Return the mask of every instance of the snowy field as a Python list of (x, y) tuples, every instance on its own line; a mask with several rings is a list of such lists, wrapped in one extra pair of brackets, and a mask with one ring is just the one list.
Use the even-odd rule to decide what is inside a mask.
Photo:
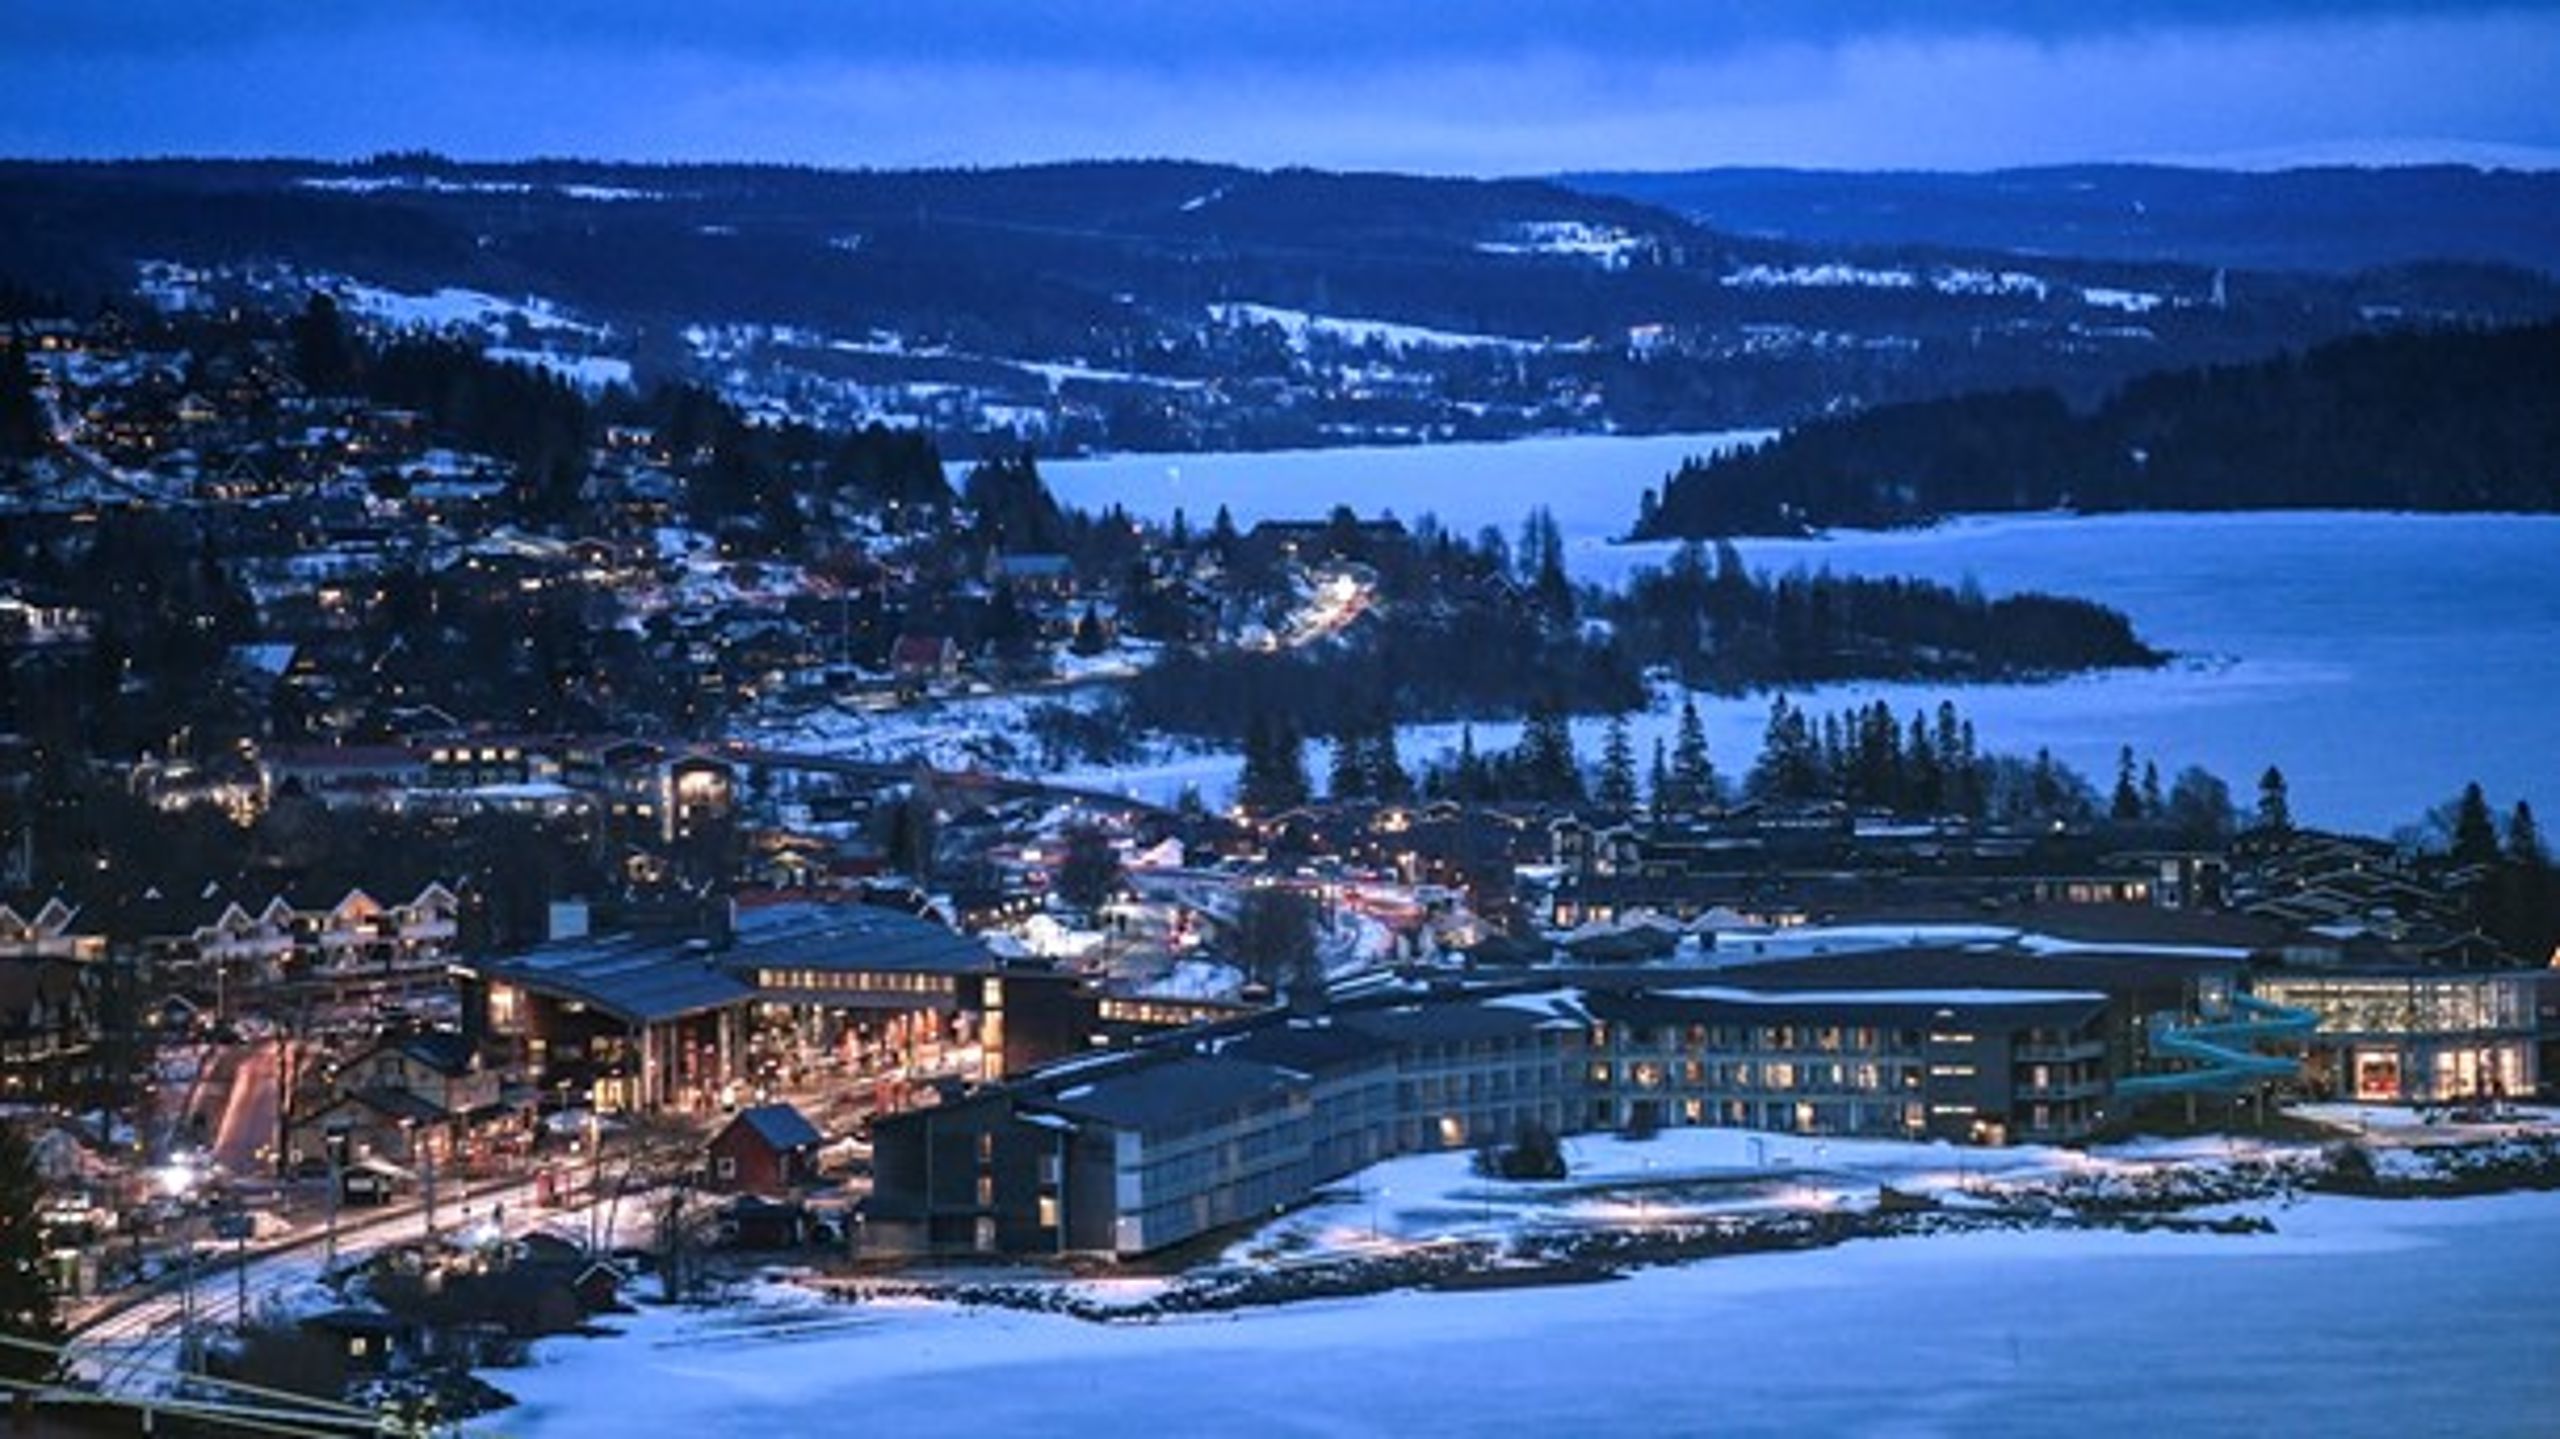
[(2322, 1198), (2272, 1210), (2274, 1235), (1999, 1232), (1856, 1243), (1823, 1252), (1726, 1258), (1599, 1285), (1457, 1294), (1393, 1294), (1126, 1327), (927, 1303), (833, 1305), (777, 1288), (757, 1307), (644, 1313), (616, 1320), (619, 1338), (543, 1342), (534, 1367), (490, 1376), (523, 1401), (472, 1431), (552, 1439), (568, 1436), (828, 1432), (887, 1405), (1000, 1433), (1152, 1431), (1187, 1434), (1987, 1435), (2548, 1434), (2560, 1404), (2560, 1329), (2550, 1322), (2560, 1195), (2392, 1203)]
[[(2037, 588), (2093, 598), (2126, 610), (2144, 638), (2181, 656), (2171, 667), (2032, 686), (1851, 685), (1796, 695), (1820, 712), (1883, 697), (1902, 714), (1953, 697), (1994, 749), (2048, 747), (2103, 788), (2112, 778), (2117, 746), (2129, 743), (2169, 774), (2190, 763), (2219, 772), (2244, 801), (2267, 763), (2286, 769), (2296, 815), (2311, 823), (2388, 834), (2479, 779), (2501, 811), (2519, 797), (2560, 804), (2560, 517), (2309, 514), (1977, 517), (1924, 531), (1840, 534), (1822, 540), (1744, 542), (1752, 566), (1975, 580), (1992, 594)], [(1273, 516), (1318, 516), (1335, 503), (1412, 517), (1428, 510), (1460, 533), (1495, 523), (1509, 531), (1538, 503), (1556, 513), (1578, 578), (1614, 584), (1636, 565), (1661, 563), (1670, 546), (1612, 544), (1632, 520), (1639, 494), (1689, 456), (1751, 438), (1731, 435), (1588, 437), (1399, 449), (1133, 457), (1051, 464), (1044, 471), (1065, 500), (1164, 517), (1180, 506), (1200, 526), (1225, 502), (1242, 526)], [(1077, 779), (1164, 800), (1195, 783), (1214, 802), (1233, 784), (1234, 761), (1204, 755)], [(1768, 700), (1756, 697), (1703, 705), (1711, 743), (1728, 774), (1755, 754)], [(1456, 726), (1419, 726), (1403, 735), (1408, 764), (1456, 744)], [(1671, 726), (1668, 707), (1637, 722), (1639, 754)], [(1479, 748), (1509, 745), (1517, 726), (1479, 726)], [(1581, 724), (1576, 737), (1596, 757), (1599, 725)]]

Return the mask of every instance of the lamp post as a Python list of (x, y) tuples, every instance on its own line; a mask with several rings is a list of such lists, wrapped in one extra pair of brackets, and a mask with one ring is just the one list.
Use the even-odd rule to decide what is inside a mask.
[(194, 1167), (174, 1160), (158, 1172), (156, 1179), (162, 1193), (177, 1204), (177, 1236), (183, 1249), (180, 1300), (180, 1335), (178, 1368), (182, 1374), (192, 1372), (195, 1353), (195, 1246), (191, 1222), (194, 1216), (192, 1199), (199, 1177)]

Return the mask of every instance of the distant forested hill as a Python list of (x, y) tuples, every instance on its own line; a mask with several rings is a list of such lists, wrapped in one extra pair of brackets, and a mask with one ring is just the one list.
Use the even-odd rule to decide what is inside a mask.
[(2560, 323), (2501, 329), (2417, 332), (2355, 337), (2261, 363), (2168, 371), (2131, 381), (2091, 413), (2077, 413), (2052, 391), (2009, 390), (1899, 405), (1801, 424), (1765, 445), (1708, 462), (1690, 461), (1647, 501), (1635, 533), (1650, 538), (1786, 533), (1821, 527), (1880, 527), (1923, 523), (1951, 513), (2064, 507), (2083, 510), (2313, 508), (2560, 511)]
[[(1549, 184), (1144, 161), (903, 172), (545, 162), (491, 165), (396, 153), (353, 165), (308, 161), (0, 162), (0, 280), (41, 298), (40, 314), (90, 314), (101, 302), (163, 309), (292, 311), (324, 292), (367, 328), (429, 325), (490, 348), (625, 368), (639, 390), (674, 379), (715, 389), (758, 422), (927, 429), (947, 455), (1288, 448), (1586, 432), (1656, 433), (1766, 426), (1845, 409), (2032, 384), (2086, 406), (2134, 376), (2165, 367), (2236, 362), (2398, 324), (2515, 324), (2560, 316), (2560, 279), (2547, 270), (2451, 259), (2346, 274), (1989, 251), (1936, 241), (1925, 214), (1899, 229), (1882, 216), (1858, 244), (1739, 236), (1656, 205)], [(2265, 236), (2319, 228), (2272, 195), (2246, 189), (2230, 223)], [(2449, 214), (2483, 214), (2473, 190), (2447, 183)], [(1851, 198), (1872, 181), (1839, 178)]]
[(1804, 244), (1925, 245), (2128, 261), (2172, 262), (2251, 269), (2344, 271), (2456, 259), (2560, 273), (2560, 173), (2478, 169), (2467, 166), (2325, 166), (2258, 172), (2133, 165), (2081, 165), (1964, 173), (1902, 172), (1858, 173), (1752, 168), (1655, 173), (1597, 173), (1560, 177), (1571, 188), (1653, 204), (1723, 233)]

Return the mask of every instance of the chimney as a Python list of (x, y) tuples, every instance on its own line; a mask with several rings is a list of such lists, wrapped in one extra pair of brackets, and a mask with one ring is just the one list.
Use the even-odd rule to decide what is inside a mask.
[(586, 938), (591, 933), (591, 915), (589, 903), (583, 899), (554, 900), (548, 905), (547, 936), (551, 941), (566, 941)]

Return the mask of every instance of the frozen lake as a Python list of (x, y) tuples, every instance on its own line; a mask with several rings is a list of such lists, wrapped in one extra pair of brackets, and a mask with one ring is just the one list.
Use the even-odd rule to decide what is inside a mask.
[(761, 1327), (721, 1313), (652, 1311), (617, 1321), (623, 1338), (544, 1342), (534, 1368), (490, 1375), (524, 1402), (474, 1430), (536, 1437), (823, 1431), (889, 1406), (999, 1433), (1789, 1435), (1995, 1436), (2549, 1434), (2560, 1408), (2560, 1326), (2552, 1322), (2560, 1195), (2398, 1203), (2324, 1198), (2274, 1210), (2271, 1237), (2020, 1233), (1858, 1243), (1825, 1252), (1716, 1260), (1599, 1286), (1470, 1294), (1399, 1294), (1144, 1326), (1104, 1328), (1057, 1317), (915, 1305), (786, 1310)]
[(1304, 451), (1139, 455), (1041, 463), (1041, 473), (1061, 502), (1096, 510), (1116, 502), (1133, 514), (1162, 519), (1181, 508), (1195, 530), (1205, 530), (1223, 503), (1241, 529), (1265, 519), (1321, 519), (1340, 503), (1366, 517), (1388, 514), (1410, 521), (1428, 512), (1454, 533), (1471, 536), (1488, 524), (1514, 535), (1532, 507), (1548, 506), (1566, 533), (1593, 542), (1624, 534), (1633, 523), (1641, 490), (1657, 485), (1685, 459), (1764, 437), (1763, 430), (1698, 435), (1567, 437), (1427, 446), (1383, 446)]
[[(1741, 548), (1755, 568), (1815, 567), (1977, 581), (1990, 592), (2043, 589), (2092, 597), (2126, 610), (2146, 639), (2183, 657), (2168, 671), (2087, 677), (2049, 686), (1845, 686), (1798, 696), (1825, 710), (1882, 696), (1903, 713), (1954, 697), (1996, 749), (2048, 747), (2104, 787), (2126, 742), (2170, 773), (2191, 762), (2221, 773), (2244, 803), (2269, 762), (2287, 771), (2296, 815), (2309, 823), (2382, 833), (2413, 822), (2477, 778), (2501, 811), (2523, 796), (2547, 814), (2560, 805), (2560, 517), (2309, 514), (1979, 517), (1920, 532), (1847, 533), (1815, 541), (1747, 541)], [(1639, 494), (1688, 456), (1735, 443), (1749, 435), (1573, 438), (1424, 448), (1136, 457), (1048, 464), (1043, 471), (1069, 502), (1164, 516), (1180, 505), (1199, 526), (1225, 501), (1241, 525), (1272, 516), (1315, 516), (1342, 502), (1365, 514), (1433, 512), (1456, 531), (1516, 523), (1536, 503), (1556, 512), (1577, 575), (1605, 583), (1666, 555), (1668, 546), (1610, 544), (1632, 519)], [(1755, 753), (1768, 701), (1762, 697), (1706, 704), (1711, 741), (1729, 774)], [(1233, 764), (1204, 758), (1138, 774), (1088, 777), (1163, 797), (1195, 781), (1214, 796), (1232, 779)], [(1409, 732), (1409, 760), (1454, 741), (1454, 726)], [(1484, 726), (1478, 744), (1508, 744), (1511, 726)], [(1639, 747), (1668, 724), (1660, 714), (1639, 724)], [(1596, 747), (1597, 726), (1577, 731)]]

